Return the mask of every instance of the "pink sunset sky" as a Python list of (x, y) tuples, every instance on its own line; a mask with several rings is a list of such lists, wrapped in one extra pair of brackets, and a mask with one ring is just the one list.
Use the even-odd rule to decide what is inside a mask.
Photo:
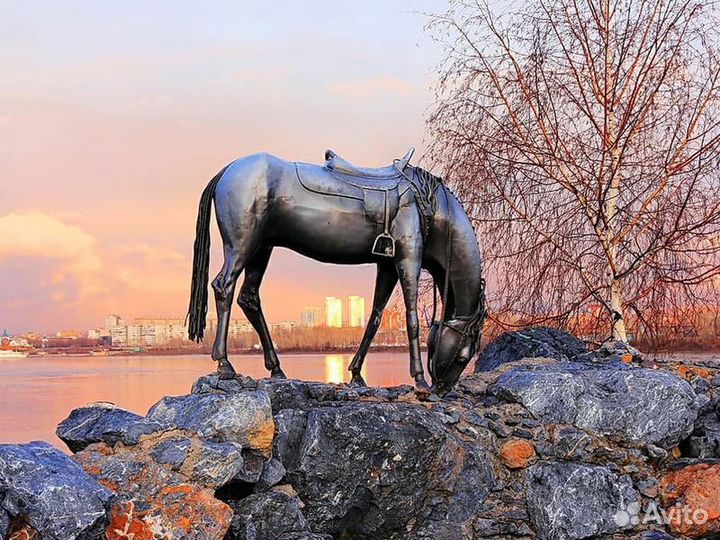
[[(442, 11), (446, 4), (438, 0), (265, 2), (122, 1), (6, 2), (0, 12), (0, 273), (0, 328), (14, 333), (98, 327), (108, 312), (130, 318), (154, 315), (184, 316), (187, 306), (197, 201), (208, 180), (231, 159), (262, 150), (293, 160), (320, 162), (327, 147), (362, 165), (384, 165), (413, 145), (422, 151), (426, 113), (432, 104), (433, 68), (440, 56), (439, 48), (422, 30), (427, 20), (417, 12)], [(283, 250), (275, 251), (261, 294), (269, 321), (297, 319), (302, 306), (321, 305), (324, 296), (364, 295), (370, 303), (375, 268), (322, 265)], [(219, 237), (213, 228), (212, 276), (220, 269)]]

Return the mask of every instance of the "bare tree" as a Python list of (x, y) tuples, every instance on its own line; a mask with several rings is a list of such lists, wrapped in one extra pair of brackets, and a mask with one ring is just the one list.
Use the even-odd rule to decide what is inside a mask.
[(467, 203), (478, 227), (492, 286), (491, 305), (495, 316), (507, 323), (554, 323), (578, 328), (595, 312), (600, 317), (603, 331), (625, 342), (630, 324), (635, 332), (652, 332), (663, 313), (714, 301), (713, 280), (720, 274), (720, 178), (717, 171), (720, 152), (720, 71), (716, 4), (693, 0), (538, 0), (501, 4), (513, 10), (500, 14), (486, 4), (468, 0), (451, 0), (449, 12), (431, 17), (429, 29), (446, 49), (437, 92), (437, 105), (427, 124), (432, 141), (428, 154)]

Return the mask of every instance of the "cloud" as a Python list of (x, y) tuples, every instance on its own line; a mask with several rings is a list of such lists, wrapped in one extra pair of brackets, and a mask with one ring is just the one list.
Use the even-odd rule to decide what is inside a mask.
[[(53, 216), (37, 212), (35, 213), (11, 213), (0, 217), (0, 236), (3, 240), (0, 244), (0, 258), (38, 258), (54, 260), (58, 263), (47, 266), (53, 269), (48, 278), (53, 285), (60, 286), (69, 279), (76, 278), (81, 284), (78, 300), (84, 300), (100, 289), (99, 273), (102, 267), (102, 262), (96, 251), (97, 241), (94, 236), (79, 227), (68, 224)], [(54, 291), (53, 298), (60, 298), (60, 291)]]
[(97, 324), (105, 312), (128, 310), (132, 312), (145, 312), (148, 308), (162, 314), (166, 309), (179, 310), (186, 297), (190, 260), (180, 252), (142, 242), (107, 243), (102, 241), (87, 230), (71, 224), (55, 216), (39, 212), (13, 213), (0, 216), (0, 275), (23, 290), (8, 293), (0, 296), (0, 308), (14, 312), (13, 319), (21, 315), (17, 310), (32, 311), (34, 328), (41, 329), (57, 323), (84, 328)]
[[(145, 243), (128, 243), (114, 246), (110, 255), (114, 269), (114, 278), (127, 290), (148, 300), (152, 300), (153, 295), (157, 295), (156, 301), (165, 296), (176, 298), (179, 294), (184, 300), (189, 286), (189, 273), (190, 261), (182, 254), (174, 250), (155, 247)], [(153, 309), (150, 305), (143, 309)]]
[(367, 98), (381, 96), (410, 96), (413, 92), (413, 88), (407, 83), (401, 79), (393, 76), (380, 76), (371, 78), (341, 81), (334, 82), (328, 85), (328, 91), (337, 96), (348, 98)]

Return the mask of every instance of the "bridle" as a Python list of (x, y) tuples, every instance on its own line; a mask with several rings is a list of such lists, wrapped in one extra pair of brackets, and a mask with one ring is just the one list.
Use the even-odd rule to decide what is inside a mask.
[[(449, 330), (461, 337), (453, 352), (452, 358), (454, 362), (463, 363), (457, 352), (467, 345), (468, 340), (475, 338), (476, 326), (485, 319), (484, 306), (484, 301), (479, 301), (477, 312), (466, 317), (457, 317), (450, 320), (446, 320), (449, 292), (449, 287), (452, 257), (452, 234), (448, 225), (445, 258), (445, 274), (441, 299), (442, 303), (442, 311), (440, 320), (437, 320), (437, 284), (433, 283), (433, 305), (432, 318), (429, 323), (430, 328), (437, 326), (434, 337), (434, 348), (436, 352), (444, 330)], [(423, 240), (426, 245), (431, 230), (429, 221), (436, 211), (421, 193), (415, 183), (404, 171), (405, 167), (401, 168), (397, 166), (397, 160), (392, 163), (400, 174), (407, 180), (410, 187), (420, 208), (420, 213), (423, 226)], [(450, 209), (448, 189), (443, 182), (439, 180), (431, 193), (433, 197), (438, 188), (442, 187), (445, 203), (446, 214), (450, 219)], [(435, 360), (436, 354), (429, 357), (429, 370), (432, 376), (435, 377)], [(481, 289), (479, 297), (484, 299), (485, 280), (481, 278)], [(453, 322), (463, 320), (468, 321), (460, 328), (456, 327)], [(413, 177), (418, 177), (417, 168), (413, 167)]]

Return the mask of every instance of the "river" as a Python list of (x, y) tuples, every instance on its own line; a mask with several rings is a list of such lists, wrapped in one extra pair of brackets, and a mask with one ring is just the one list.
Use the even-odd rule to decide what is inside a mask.
[[(153, 404), (165, 395), (181, 395), (189, 393), (192, 383), (200, 376), (214, 370), (215, 364), (205, 355), (181, 356), (128, 356), (88, 357), (60, 356), (30, 357), (22, 359), (0, 359), (0, 443), (14, 443), (44, 440), (66, 451), (66, 447), (54, 434), (56, 426), (74, 408), (96, 401), (109, 401), (123, 408), (142, 414)], [(289, 378), (328, 382), (349, 382), (347, 367), (353, 355), (343, 354), (287, 354), (281, 356), (282, 367)], [(388, 386), (412, 383), (408, 370), (409, 360), (406, 352), (369, 353), (362, 373), (369, 385)], [(230, 358), (238, 372), (257, 378), (268, 376), (261, 355), (236, 355)]]
[[(60, 356), (30, 357), (22, 359), (0, 359), (0, 443), (13, 443), (45, 440), (67, 452), (66, 446), (54, 435), (55, 427), (74, 408), (96, 401), (107, 401), (142, 415), (156, 402), (165, 395), (182, 395), (189, 392), (192, 384), (198, 377), (214, 370), (215, 364), (205, 355), (186, 355), (182, 356)], [(281, 356), (282, 367), (289, 378), (337, 383), (350, 381), (347, 370), (352, 354), (286, 354)], [(408, 370), (409, 360), (406, 352), (369, 353), (362, 374), (371, 386), (390, 386), (412, 383)], [(237, 371), (256, 378), (267, 377), (261, 355), (235, 355), (230, 358)], [(673, 355), (676, 359), (718, 359), (718, 353), (680, 353)]]

